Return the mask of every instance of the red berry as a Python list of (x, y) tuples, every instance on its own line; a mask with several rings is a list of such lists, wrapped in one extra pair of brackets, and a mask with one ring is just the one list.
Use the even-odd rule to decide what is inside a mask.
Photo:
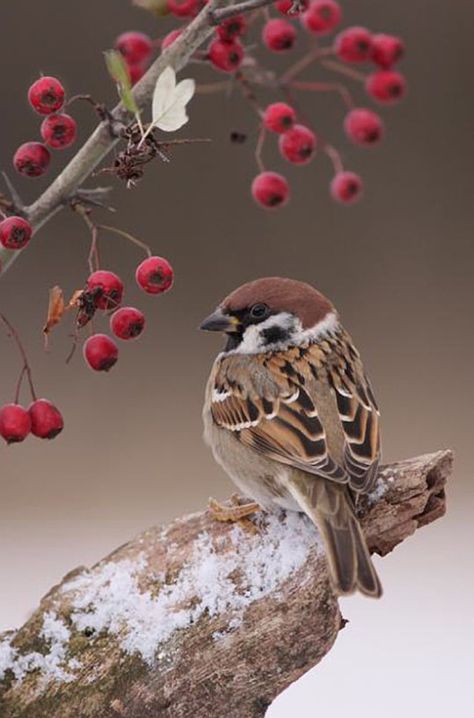
[(84, 358), (91, 368), (97, 371), (108, 371), (116, 364), (118, 357), (118, 347), (111, 338), (104, 334), (94, 334), (85, 341), (83, 348), (83, 352)]
[(217, 28), (217, 33), (220, 39), (225, 42), (229, 42), (244, 34), (246, 29), (246, 21), (243, 15), (237, 15), (235, 16), (223, 21)]
[(19, 404), (6, 404), (0, 410), (0, 434), (5, 440), (9, 444), (23, 441), (31, 430), (31, 420), (28, 411)]
[(12, 250), (17, 250), (26, 246), (31, 238), (32, 234), (32, 228), (29, 222), (22, 217), (14, 216), (10, 216), (0, 222), (0, 243), (5, 247)]
[(395, 36), (384, 34), (377, 34), (372, 37), (371, 59), (378, 65), (385, 69), (390, 69), (394, 64), (400, 60), (404, 53), (404, 44), (402, 40)]
[(233, 72), (237, 70), (241, 64), (244, 55), (244, 51), (242, 46), (238, 40), (234, 40), (231, 42), (227, 42), (217, 39), (210, 43), (208, 50), (208, 57), (214, 66), (225, 72)]
[(295, 0), (279, 0), (275, 4), (275, 6), (280, 13), (284, 15), (298, 15), (305, 11), (308, 6), (310, 0), (300, 0), (299, 5), (294, 11), (293, 7), (295, 4)]
[(134, 85), (142, 78), (146, 71), (147, 67), (144, 63), (140, 64), (131, 64), (127, 65), (128, 75), (129, 73), (130, 81), (132, 86)]
[(124, 287), (121, 279), (114, 273), (110, 271), (99, 270), (92, 273), (87, 280), (87, 290), (95, 293), (95, 301), (97, 308), (104, 310), (117, 308), (122, 300)]
[(33, 401), (28, 410), (31, 422), (31, 433), (40, 438), (45, 439), (53, 439), (62, 431), (64, 424), (63, 418), (60, 412), (51, 402), (46, 399), (41, 399)]
[(28, 142), (21, 145), (15, 153), (13, 160), (14, 167), (22, 175), (33, 178), (40, 176), (45, 173), (49, 165), (51, 157), (49, 151), (44, 144), (37, 142)]
[(199, 10), (199, 4), (198, 0), (167, 0), (167, 5), (170, 12), (174, 15), (178, 17), (191, 17), (197, 14)]
[(142, 333), (145, 323), (145, 315), (139, 310), (132, 307), (124, 307), (119, 309), (111, 316), (110, 325), (112, 332), (119, 338), (125, 340), (136, 338)]
[(168, 47), (182, 34), (182, 30), (179, 29), (175, 29), (168, 33), (163, 39), (161, 45), (162, 50), (166, 49)]
[(297, 34), (294, 26), (286, 20), (280, 19), (271, 19), (264, 24), (262, 35), (262, 39), (265, 45), (272, 51), (279, 52), (291, 49), (295, 43)]
[(123, 56), (129, 65), (139, 64), (149, 59), (153, 50), (153, 44), (150, 38), (144, 33), (136, 31), (130, 31), (121, 34), (115, 41), (115, 47)]
[(370, 33), (366, 28), (360, 27), (351, 27), (338, 34), (335, 40), (335, 51), (339, 58), (347, 62), (354, 63), (359, 63), (368, 60), (371, 52), (372, 44), (372, 37)]
[(366, 90), (369, 95), (382, 103), (395, 103), (401, 99), (405, 95), (406, 89), (406, 82), (403, 75), (393, 70), (380, 70), (367, 77), (366, 84)]
[(266, 208), (271, 209), (285, 205), (289, 198), (289, 186), (287, 180), (281, 175), (275, 172), (265, 171), (255, 177), (251, 187), (252, 195), (258, 204)]
[(302, 16), (301, 21), (304, 27), (310, 32), (321, 35), (329, 33), (335, 29), (340, 22), (342, 17), (342, 12), (339, 4), (333, 0), (314, 0), (310, 5), (308, 9)]
[(54, 114), (45, 118), (41, 126), (41, 134), (44, 141), (48, 146), (54, 149), (64, 149), (73, 144), (76, 138), (77, 130), (77, 123), (73, 118), (65, 114)]
[(362, 108), (356, 108), (347, 114), (344, 121), (344, 128), (347, 135), (355, 144), (368, 145), (376, 143), (382, 138), (384, 128), (381, 118), (374, 112), (370, 110)]
[(305, 164), (310, 161), (316, 148), (317, 140), (316, 135), (308, 128), (302, 125), (294, 125), (292, 128), (280, 136), (279, 141), (279, 148), (282, 155), (289, 161), (295, 164)]
[(330, 186), (330, 191), (333, 198), (338, 201), (345, 204), (352, 204), (356, 202), (361, 198), (363, 189), (363, 183), (360, 176), (350, 171), (341, 171), (336, 174), (333, 179)]
[(265, 127), (270, 130), (277, 133), (281, 133), (285, 132), (293, 126), (296, 120), (296, 112), (291, 106), (283, 102), (279, 102), (268, 105), (263, 116), (263, 122)]
[(166, 259), (156, 256), (151, 256), (144, 260), (137, 268), (135, 277), (138, 284), (146, 293), (153, 294), (160, 294), (169, 290), (173, 286), (174, 275), (172, 267)]
[(35, 110), (40, 114), (47, 115), (56, 112), (61, 109), (64, 103), (65, 92), (63, 86), (56, 78), (45, 76), (40, 78), (31, 85), (28, 92), (28, 99), (31, 106)]

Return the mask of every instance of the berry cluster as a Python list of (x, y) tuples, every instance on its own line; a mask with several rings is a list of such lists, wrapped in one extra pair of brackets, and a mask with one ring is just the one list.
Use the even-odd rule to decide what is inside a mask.
[(32, 141), (22, 144), (14, 154), (13, 163), (16, 170), (26, 177), (35, 178), (44, 174), (48, 168), (51, 160), (50, 149), (60, 150), (68, 148), (74, 143), (77, 133), (77, 125), (74, 119), (67, 114), (61, 112), (65, 101), (65, 92), (61, 83), (55, 77), (42, 76), (30, 86), (28, 93), (28, 99), (31, 107), (39, 114), (45, 116), (40, 129), (43, 142)]
[[(329, 184), (331, 198), (346, 205), (359, 201), (363, 191), (362, 177), (345, 167), (340, 153), (313, 125), (313, 118), (303, 114), (295, 97), (296, 92), (336, 93), (345, 106), (342, 128), (349, 142), (362, 148), (376, 145), (386, 132), (380, 115), (365, 102), (355, 102), (345, 79), (361, 84), (368, 101), (391, 106), (405, 96), (406, 80), (396, 67), (404, 52), (403, 42), (397, 36), (373, 33), (360, 25), (339, 29), (344, 15), (337, 0), (275, 0), (264, 7), (250, 9), (247, 3), (239, 4), (240, 14), (232, 15), (232, 6), (217, 7), (205, 19), (216, 26), (207, 48), (195, 51), (194, 59), (222, 76), (202, 89), (206, 92), (238, 90), (257, 114), (255, 158), (259, 171), (251, 183), (251, 194), (258, 205), (269, 210), (285, 205), (290, 197), (290, 185), (284, 174), (266, 169), (262, 156), (265, 142), (273, 136), (283, 163), (305, 167), (317, 156), (326, 154), (334, 169)], [(83, 359), (93, 371), (108, 372), (118, 360), (119, 349), (117, 340), (128, 341), (138, 338), (145, 331), (145, 314), (134, 306), (123, 306), (124, 283), (118, 275), (100, 267), (97, 241), (98, 231), (111, 231), (124, 236), (146, 251), (148, 257), (135, 269), (136, 284), (147, 294), (162, 294), (173, 286), (173, 269), (167, 260), (154, 255), (140, 240), (117, 228), (94, 224), (90, 216), (95, 206), (106, 206), (89, 198), (96, 190), (70, 197), (69, 206), (81, 215), (91, 232), (88, 277), (82, 289), (76, 291), (67, 306), (60, 287), (51, 289), (45, 338), (67, 310), (75, 310), (74, 350), (80, 331), (87, 326), (93, 330), (83, 345)], [(127, 148), (117, 154), (112, 168), (103, 168), (133, 185), (142, 175), (144, 165), (156, 156), (166, 160), (170, 145), (193, 140), (161, 140), (153, 130), (171, 132), (183, 125), (158, 116), (145, 128), (130, 86), (140, 79), (151, 62), (155, 47), (165, 53), (208, 0), (163, 0), (169, 13), (181, 23), (156, 42), (143, 32), (126, 31), (115, 40), (115, 49), (106, 53), (109, 72), (118, 86), (122, 103), (135, 117), (135, 122), (121, 125), (107, 109), (87, 96), (76, 96), (92, 103), (103, 122), (123, 141)], [(44, 118), (40, 130), (42, 142), (27, 142), (18, 148), (12, 161), (17, 171), (28, 178), (44, 175), (51, 161), (51, 150), (67, 148), (74, 143), (77, 133), (76, 121), (64, 112), (65, 92), (60, 80), (44, 75), (31, 85), (27, 97), (32, 108)], [(9, 443), (21, 441), (30, 433), (41, 438), (53, 438), (64, 428), (61, 413), (48, 399), (37, 399), (24, 349), (12, 325), (0, 313), (0, 320), (16, 341), (24, 360), (13, 403), (0, 407), (0, 435)], [(0, 246), (8, 250), (22, 250), (34, 234), (27, 215), (12, 189), (12, 201), (0, 197)], [(189, 93), (190, 81), (176, 84), (174, 72), (167, 91), (172, 111), (186, 119), (184, 96)], [(256, 48), (261, 47), (263, 60), (274, 52), (286, 59), (309, 36), (312, 43), (282, 71), (265, 67)], [(18, 402), (24, 376), (29, 381), (32, 403), (27, 409)], [(98, 332), (93, 325), (102, 314), (108, 322), (109, 333)], [(236, 130), (231, 133), (232, 142), (243, 145), (248, 135)], [(272, 102), (262, 104), (258, 95), (264, 91), (276, 94)], [(307, 78), (301, 75), (315, 69), (327, 75)], [(173, 85), (180, 103), (172, 95)]]
[[(142, 334), (145, 326), (145, 315), (139, 309), (129, 306), (121, 306), (124, 292), (124, 283), (113, 271), (96, 270), (88, 277), (85, 289), (76, 297), (77, 314), (76, 325), (79, 330), (90, 321), (98, 310), (110, 315), (109, 324), (111, 332), (116, 338), (127, 341), (136, 338)], [(174, 277), (172, 267), (166, 259), (156, 256), (148, 256), (136, 269), (135, 278), (139, 287), (148, 294), (163, 294), (172, 287)], [(96, 371), (109, 371), (118, 359), (119, 350), (115, 340), (103, 333), (94, 333), (85, 342), (83, 348), (83, 356), (90, 368)]]
[[(13, 326), (4, 315), (0, 313), (0, 321), (8, 331), (9, 336), (13, 338), (22, 356), (23, 364), (17, 384), (14, 401), (0, 407), (0, 435), (8, 444), (22, 442), (30, 433), (41, 439), (53, 439), (62, 431), (64, 424), (62, 415), (55, 405), (45, 398), (38, 400), (33, 383), (31, 370), (25, 351), (18, 334)], [(28, 408), (21, 405), (19, 399), (23, 381), (26, 375), (28, 380), (32, 401)]]
[[(364, 27), (354, 26), (342, 30), (331, 40), (330, 36), (339, 29), (343, 19), (342, 6), (335, 0), (277, 0), (264, 9), (256, 10), (253, 14), (228, 17), (217, 25), (214, 36), (204, 53), (196, 59), (205, 60), (218, 72), (232, 74), (259, 115), (260, 132), (257, 140), (256, 157), (260, 171), (251, 184), (252, 195), (260, 206), (267, 208), (282, 206), (288, 201), (290, 193), (289, 181), (280, 173), (266, 170), (261, 157), (266, 132), (278, 133), (278, 148), (283, 159), (295, 165), (306, 165), (313, 159), (318, 148), (330, 158), (334, 172), (330, 185), (330, 194), (335, 200), (344, 204), (354, 203), (362, 197), (363, 183), (360, 176), (344, 167), (340, 153), (304, 121), (298, 118), (295, 108), (287, 101), (276, 101), (265, 107), (260, 106), (255, 89), (265, 84), (266, 75), (271, 88), (280, 88), (288, 96), (296, 90), (320, 92), (334, 91), (340, 95), (346, 109), (342, 124), (346, 136), (351, 143), (361, 146), (373, 146), (383, 138), (384, 124), (378, 112), (354, 102), (348, 89), (339, 79), (327, 81), (300, 81), (299, 76), (305, 69), (315, 65), (361, 83), (369, 99), (382, 104), (396, 103), (406, 93), (406, 82), (402, 74), (393, 68), (404, 53), (403, 41), (393, 35), (372, 33)], [(301, 31), (319, 40), (329, 39), (325, 46), (314, 46), (275, 80), (275, 73), (268, 73), (254, 55), (255, 39), (268, 51), (286, 55), (302, 41)], [(160, 42), (163, 51), (181, 35), (183, 29), (196, 15), (205, 3), (201, 0), (167, 0), (167, 9), (184, 25), (169, 32)], [(140, 46), (148, 61), (152, 46), (150, 39), (140, 33), (124, 33), (115, 43), (129, 63), (139, 61), (133, 50)], [(366, 74), (357, 69), (364, 63), (375, 66), (375, 70)], [(255, 30), (259, 18), (263, 23)], [(242, 136), (234, 132), (231, 137)], [(257, 32), (257, 37), (248, 35)]]
[(59, 410), (48, 399), (38, 399), (33, 401), (27, 409), (18, 403), (6, 404), (0, 408), (0, 435), (8, 444), (22, 442), (30, 433), (41, 439), (54, 439), (62, 430), (64, 425), (63, 418)]

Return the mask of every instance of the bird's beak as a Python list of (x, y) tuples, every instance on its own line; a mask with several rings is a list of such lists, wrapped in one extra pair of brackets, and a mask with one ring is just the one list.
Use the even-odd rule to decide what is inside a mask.
[(217, 331), (227, 333), (239, 332), (240, 322), (238, 318), (224, 313), (221, 308), (218, 308), (202, 322), (199, 328), (206, 331)]

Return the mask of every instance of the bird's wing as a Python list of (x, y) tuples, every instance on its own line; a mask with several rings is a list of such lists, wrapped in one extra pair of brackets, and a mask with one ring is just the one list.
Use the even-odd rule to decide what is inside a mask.
[[(225, 356), (220, 360), (215, 376), (211, 399), (211, 412), (215, 424), (234, 433), (241, 442), (270, 458), (298, 469), (342, 483), (347, 483), (356, 491), (366, 490), (375, 476), (379, 452), (378, 429), (378, 415), (370, 388), (366, 380), (351, 380), (342, 367), (330, 362), (325, 352), (319, 345), (310, 345), (305, 348), (291, 348), (284, 352), (247, 356), (237, 354)], [(343, 461), (338, 464), (330, 454), (325, 430), (318, 414), (317, 400), (307, 387), (324, 374), (334, 392), (344, 437)]]
[(358, 492), (369, 491), (375, 482), (380, 456), (380, 413), (369, 381), (365, 373), (357, 351), (346, 335), (340, 343), (337, 354), (337, 360), (327, 363), (327, 379), (335, 395), (338, 414), (344, 434), (344, 465), (350, 476), (350, 487)]

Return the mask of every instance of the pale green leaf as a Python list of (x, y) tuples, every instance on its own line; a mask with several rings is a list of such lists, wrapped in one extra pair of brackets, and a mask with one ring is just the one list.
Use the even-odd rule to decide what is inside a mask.
[(127, 65), (121, 53), (115, 50), (109, 50), (104, 53), (108, 72), (116, 84), (120, 98), (124, 106), (127, 110), (135, 115), (139, 115), (139, 109), (134, 98), (132, 91), (132, 87), (129, 73)]

